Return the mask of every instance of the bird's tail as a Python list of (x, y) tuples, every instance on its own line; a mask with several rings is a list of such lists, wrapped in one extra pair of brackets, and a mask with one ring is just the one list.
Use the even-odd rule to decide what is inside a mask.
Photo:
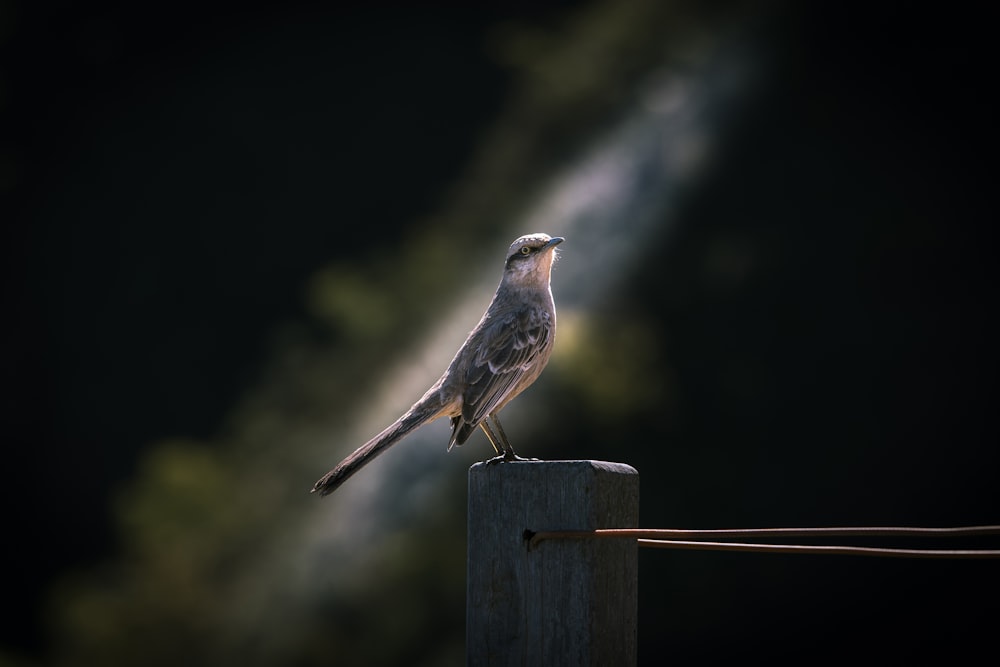
[(440, 416), (440, 410), (431, 408), (422, 400), (395, 422), (356, 450), (316, 482), (311, 492), (325, 496), (336, 490), (341, 484), (381, 453), (401, 439), (424, 424)]

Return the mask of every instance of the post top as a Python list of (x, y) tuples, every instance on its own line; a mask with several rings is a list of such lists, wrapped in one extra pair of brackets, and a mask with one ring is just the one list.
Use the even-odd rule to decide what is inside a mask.
[(499, 470), (510, 466), (517, 467), (525, 466), (532, 471), (540, 471), (548, 469), (552, 471), (558, 470), (580, 472), (588, 469), (598, 472), (625, 475), (638, 475), (638, 471), (633, 467), (624, 463), (595, 460), (521, 460), (506, 462), (491, 463), (485, 461), (474, 464), (470, 467), (470, 474), (480, 473), (494, 469)]

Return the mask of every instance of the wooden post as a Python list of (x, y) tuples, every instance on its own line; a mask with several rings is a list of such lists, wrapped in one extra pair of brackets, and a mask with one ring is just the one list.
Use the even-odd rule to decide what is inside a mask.
[(639, 476), (635, 469), (624, 464), (581, 460), (577, 461), (531, 461), (473, 465), (469, 473), (467, 605), (467, 664), (471, 666), (528, 665), (636, 665), (637, 617), (637, 545), (634, 539), (563, 539), (542, 541), (529, 551), (524, 531), (638, 527)]

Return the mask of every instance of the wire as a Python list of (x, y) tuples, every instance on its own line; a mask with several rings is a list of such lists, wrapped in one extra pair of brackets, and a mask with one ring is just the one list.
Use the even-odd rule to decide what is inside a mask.
[(892, 527), (767, 528), (690, 530), (686, 529), (602, 529), (587, 531), (524, 531), (529, 551), (545, 539), (588, 539), (599, 538), (636, 539), (639, 546), (664, 549), (713, 550), (775, 553), (803, 553), (916, 558), (979, 559), (1000, 558), (1000, 550), (972, 549), (909, 549), (832, 545), (796, 545), (713, 541), (719, 538), (758, 538), (874, 536), (884, 537), (959, 537), (1000, 535), (1000, 526), (969, 526), (936, 528)]
[(719, 542), (638, 539), (639, 546), (666, 549), (730, 551), (777, 553), (871, 556), (917, 558), (960, 559), (983, 559), (1000, 558), (1000, 550), (952, 550), (908, 549), (830, 545), (789, 545)]

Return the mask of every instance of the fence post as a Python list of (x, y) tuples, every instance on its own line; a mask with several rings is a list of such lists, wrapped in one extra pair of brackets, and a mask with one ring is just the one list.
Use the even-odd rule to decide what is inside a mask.
[(639, 475), (634, 468), (620, 463), (580, 460), (576, 461), (531, 461), (473, 465), (469, 472), (467, 596), (467, 665), (504, 665), (636, 665), (637, 612), (637, 546), (635, 540), (619, 539), (545, 540), (528, 552), (525, 530), (579, 530), (638, 527)]

